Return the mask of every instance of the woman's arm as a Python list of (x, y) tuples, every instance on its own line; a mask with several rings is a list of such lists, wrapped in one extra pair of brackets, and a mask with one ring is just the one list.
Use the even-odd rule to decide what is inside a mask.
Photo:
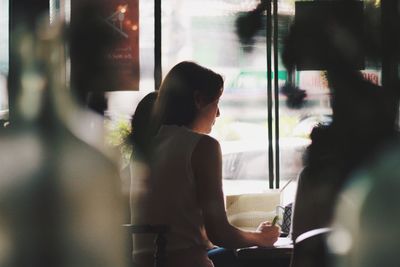
[(209, 136), (205, 136), (200, 139), (193, 152), (192, 157), (192, 166), (196, 182), (198, 200), (202, 208), (207, 234), (211, 242), (216, 245), (228, 248), (237, 248), (257, 245), (260, 246), (270, 246), (276, 241), (279, 235), (279, 228), (276, 226), (271, 226), (265, 223), (261, 225), (258, 230), (253, 232), (243, 231), (231, 225), (228, 221), (225, 210), (224, 203), (224, 198), (222, 188), (222, 158), (220, 146), (218, 141)]

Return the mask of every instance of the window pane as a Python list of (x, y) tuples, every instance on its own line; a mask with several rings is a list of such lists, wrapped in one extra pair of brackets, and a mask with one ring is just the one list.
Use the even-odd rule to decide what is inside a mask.
[(8, 97), (6, 83), (9, 67), (9, 0), (0, 0), (0, 122), (8, 118)]
[(268, 190), (267, 145), (267, 105), (265, 16), (262, 17), (263, 22), (253, 38), (253, 42), (243, 44), (239, 41), (235, 25), (238, 16), (256, 7), (259, 1), (212, 0), (165, 0), (162, 7), (163, 15), (162, 25), (163, 29), (163, 74), (165, 75), (172, 66), (183, 60), (192, 60), (213, 70), (223, 75), (225, 80), (224, 92), (220, 100), (220, 109), (221, 115), (218, 119), (211, 134), (219, 140), (222, 148), (224, 188), (225, 194), (257, 192), (262, 192)]

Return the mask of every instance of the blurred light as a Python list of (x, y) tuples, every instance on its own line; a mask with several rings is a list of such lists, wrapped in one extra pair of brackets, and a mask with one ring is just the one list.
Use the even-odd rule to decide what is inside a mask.
[(329, 236), (327, 241), (328, 245), (332, 252), (337, 253), (335, 254), (343, 255), (348, 253), (352, 247), (353, 243), (353, 240), (351, 235), (347, 230), (343, 229), (338, 229), (334, 231), (333, 231), (331, 235)]
[(127, 5), (122, 5), (118, 6), (118, 8), (119, 12), (124, 14), (125, 12), (126, 14), (127, 9)]
[(138, 26), (136, 25), (134, 25), (130, 28), (134, 31), (137, 31), (138, 30)]

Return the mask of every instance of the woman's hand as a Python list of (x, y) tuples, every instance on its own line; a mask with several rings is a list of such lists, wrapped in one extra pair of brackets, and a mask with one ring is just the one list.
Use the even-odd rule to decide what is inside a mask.
[(268, 221), (264, 222), (263, 222), (257, 227), (257, 232), (259, 232), (260, 236), (258, 244), (260, 246), (272, 246), (277, 240), (280, 234), (280, 227), (275, 225), (273, 225)]

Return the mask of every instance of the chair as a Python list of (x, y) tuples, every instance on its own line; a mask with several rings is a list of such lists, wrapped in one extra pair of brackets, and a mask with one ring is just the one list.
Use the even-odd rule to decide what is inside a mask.
[(308, 231), (302, 234), (297, 237), (294, 244), (294, 248), (290, 267), (327, 267), (329, 263), (328, 256), (328, 249), (326, 243), (326, 239), (327, 235), (331, 232), (331, 228), (320, 228)]
[(169, 231), (169, 225), (143, 225), (123, 224), (122, 227), (126, 233), (127, 241), (127, 252), (126, 250), (127, 256), (127, 261), (132, 263), (132, 234), (156, 234), (155, 240), (154, 259), (154, 267), (164, 267), (166, 260), (166, 250), (167, 240), (165, 236)]

